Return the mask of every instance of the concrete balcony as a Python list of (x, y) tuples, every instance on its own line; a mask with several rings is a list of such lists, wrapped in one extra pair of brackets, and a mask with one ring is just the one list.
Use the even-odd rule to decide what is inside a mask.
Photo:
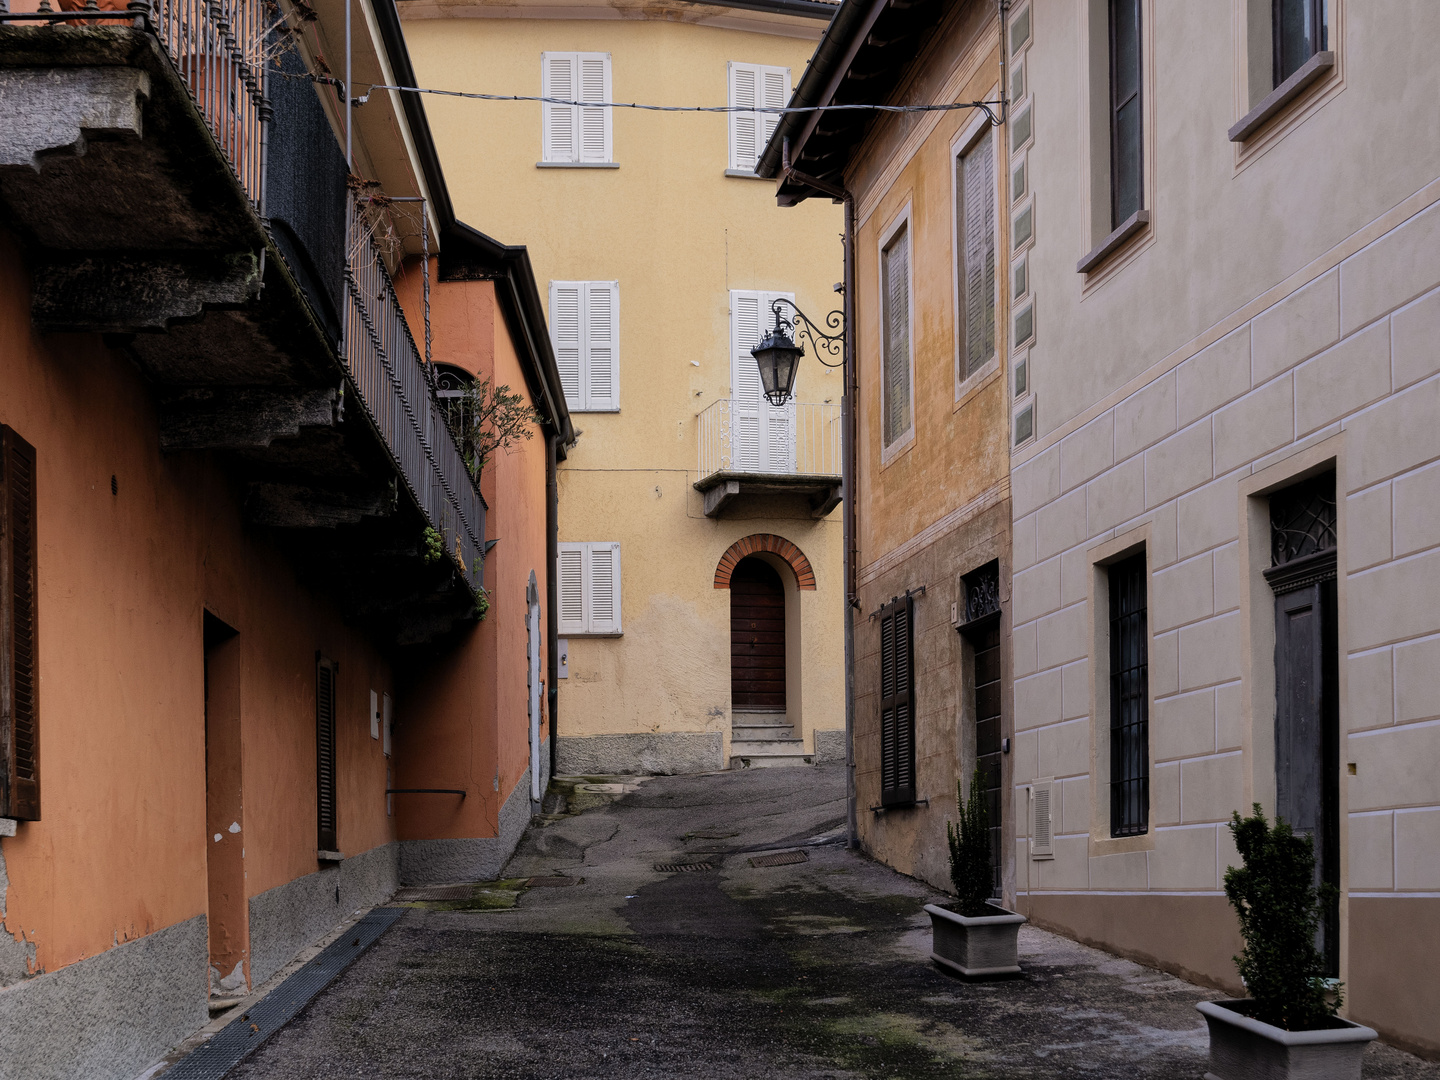
[[(8, 12), (0, 5), (0, 205), (26, 251), (31, 276), (33, 323), (41, 331), (101, 333), (129, 353), (156, 390), (162, 450), (212, 452), (243, 483), (247, 521), (267, 528), (351, 617), (397, 643), (421, 643), (473, 618), (483, 572), (485, 505), (460, 456), (390, 281), (395, 254), (375, 244), (377, 224), (349, 194), (345, 158), (298, 52), (273, 50), (262, 0), (139, 0), (126, 11)], [(425, 561), (423, 536), (428, 527), (440, 533), (444, 557)]]
[(754, 495), (763, 499), (804, 498), (813, 516), (821, 518), (833, 511), (842, 498), (840, 406), (832, 404), (790, 402), (779, 408), (727, 398), (715, 402), (699, 414), (699, 479), (693, 486), (704, 495), (704, 514), (718, 518), (738, 501)]

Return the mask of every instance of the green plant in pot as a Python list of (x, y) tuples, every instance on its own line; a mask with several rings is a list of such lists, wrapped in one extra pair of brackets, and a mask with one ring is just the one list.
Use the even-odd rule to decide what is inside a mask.
[(1239, 1080), (1257, 1075), (1314, 1080), (1359, 1080), (1363, 1047), (1377, 1036), (1373, 1030), (1337, 1017), (1343, 995), (1324, 977), (1324, 960), (1316, 944), (1326, 901), (1334, 886), (1315, 884), (1316, 859), (1311, 835), (1296, 834), (1283, 819), (1268, 823), (1258, 803), (1248, 818), (1233, 813), (1230, 829), (1243, 865), (1226, 870), (1225, 893), (1238, 916), (1243, 948), (1235, 963), (1250, 996), (1243, 999), (1199, 1003), (1210, 1029), (1210, 1080)]
[(972, 776), (968, 798), (957, 780), (957, 822), (946, 824), (952, 882), (958, 898), (953, 904), (925, 906), (932, 919), (933, 941), (931, 959), (942, 967), (970, 977), (1018, 974), (1018, 931), (1025, 917), (991, 903), (993, 875), (989, 819), (984, 772), (977, 768)]

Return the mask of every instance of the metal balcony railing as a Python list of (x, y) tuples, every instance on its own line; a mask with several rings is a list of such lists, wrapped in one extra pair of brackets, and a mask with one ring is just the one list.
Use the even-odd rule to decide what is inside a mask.
[(286, 18), (260, 0), (132, 0), (127, 8), (111, 1), (103, 8), (76, 0), (59, 0), (59, 9), (49, 0), (0, 0), (0, 22), (88, 25), (127, 25), (154, 33), (180, 75), (230, 165), (255, 207), (260, 207), (263, 170), (262, 151), (265, 114), (264, 76), (267, 44), (274, 26)]
[(431, 524), (442, 536), (445, 551), (460, 565), (473, 589), (482, 583), (484, 505), (450, 431), (397, 298), (390, 277), (366, 219), (351, 196), (348, 209), (344, 358), (362, 405), (380, 431), (408, 487)]
[(722, 398), (699, 413), (699, 472), (701, 481), (717, 473), (841, 477), (841, 442), (840, 405), (792, 402), (780, 408)]

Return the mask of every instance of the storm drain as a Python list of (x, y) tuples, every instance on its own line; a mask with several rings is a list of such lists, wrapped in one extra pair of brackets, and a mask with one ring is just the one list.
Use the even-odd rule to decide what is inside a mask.
[(398, 891), (393, 899), (397, 902), (430, 902), (461, 901), (471, 899), (475, 888), (473, 884), (450, 885), (406, 888)]
[(654, 865), (654, 870), (663, 873), (670, 873), (704, 871), (709, 871), (716, 868), (712, 862), (686, 862), (684, 863), (662, 863)]
[(533, 877), (526, 882), (527, 887), (533, 888), (538, 887), (564, 887), (578, 885), (582, 879), (571, 877), (553, 876)]
[(207, 1042), (164, 1073), (164, 1080), (219, 1080), (291, 1020), (405, 913), (405, 908), (378, 908), (373, 910), (244, 1014), (224, 1027)]
[(758, 868), (781, 866), (808, 862), (808, 856), (804, 850), (793, 850), (755, 857), (749, 859), (750, 866)]

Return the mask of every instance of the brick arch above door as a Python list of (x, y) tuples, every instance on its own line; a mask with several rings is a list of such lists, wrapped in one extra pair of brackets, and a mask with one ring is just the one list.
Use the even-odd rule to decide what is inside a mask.
[(729, 589), (733, 570), (741, 560), (750, 555), (763, 552), (775, 554), (786, 562), (794, 572), (798, 588), (802, 590), (814, 591), (817, 587), (814, 572), (808, 559), (796, 545), (780, 536), (766, 533), (751, 534), (732, 544), (719, 561), (714, 578), (714, 589)]

